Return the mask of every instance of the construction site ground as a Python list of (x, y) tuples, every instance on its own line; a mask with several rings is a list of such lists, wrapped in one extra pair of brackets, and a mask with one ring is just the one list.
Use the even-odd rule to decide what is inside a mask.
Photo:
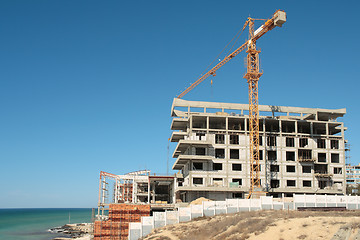
[(233, 214), (219, 215), (212, 217), (202, 217), (192, 221), (167, 226), (155, 229), (147, 236), (141, 239), (154, 240), (186, 240), (190, 239), (195, 240), (216, 239), (227, 240), (231, 239), (270, 240), (317, 239), (330, 239), (337, 240), (344, 239), (351, 240), (360, 239), (360, 211), (289, 211), (285, 210), (281, 211), (270, 211), (264, 211), (242, 212)]

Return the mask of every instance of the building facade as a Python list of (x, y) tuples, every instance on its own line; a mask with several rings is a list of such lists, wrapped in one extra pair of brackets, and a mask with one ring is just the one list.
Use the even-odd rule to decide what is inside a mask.
[(346, 166), (346, 183), (347, 185), (355, 187), (360, 184), (360, 164), (359, 164), (355, 166), (348, 164)]
[[(337, 118), (345, 116), (346, 109), (327, 110), (323, 109), (259, 105), (261, 185), (264, 191), (275, 197), (288, 196), (294, 193), (325, 194), (344, 194), (346, 189), (345, 172), (345, 155), (344, 134), (345, 128), (343, 122), (339, 122)], [(250, 180), (248, 104), (242, 104), (188, 101), (180, 99), (174, 99), (171, 112), (173, 118), (171, 126), (172, 131), (171, 142), (178, 142), (172, 157), (176, 159), (172, 170), (178, 170), (182, 173), (175, 187), (176, 198), (184, 202), (188, 202), (200, 197), (204, 197), (215, 200), (220, 200), (228, 198), (245, 198), (250, 188)]]

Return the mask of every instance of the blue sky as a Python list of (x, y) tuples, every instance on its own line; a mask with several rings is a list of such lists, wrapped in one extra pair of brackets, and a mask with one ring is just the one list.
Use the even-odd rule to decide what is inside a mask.
[[(167, 147), (171, 121), (170, 110), (173, 98), (179, 94), (196, 79), (243, 25), (249, 15), (256, 18), (269, 18), (278, 8), (287, 11), (288, 20), (282, 28), (277, 28), (268, 33), (257, 42), (261, 51), (261, 67), (264, 73), (260, 80), (260, 104), (328, 108), (347, 108), (347, 113), (342, 120), (348, 128), (346, 137), (351, 145), (351, 162), (356, 165), (359, 161), (359, 111), (359, 53), (358, 1), (132, 1), (95, 1), (89, 0), (67, 1), (38, 1), (2, 0), (0, 10), (0, 105), (1, 109), (0, 148), (1, 173), (0, 178), (0, 208), (15, 207), (95, 207), (97, 202), (99, 170), (120, 174), (146, 168), (158, 173), (166, 173)], [(248, 103), (246, 80), (242, 78), (245, 71), (243, 52), (217, 72), (217, 76), (208, 79), (183, 98), (193, 100)], [(244, 43), (246, 36), (245, 32), (239, 41)], [(210, 79), (215, 82), (211, 88)]]

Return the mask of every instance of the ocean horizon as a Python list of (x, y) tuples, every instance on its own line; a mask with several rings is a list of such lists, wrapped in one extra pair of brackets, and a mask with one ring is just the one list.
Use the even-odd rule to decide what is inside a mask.
[(50, 240), (56, 237), (60, 237), (69, 236), (59, 233), (53, 233), (49, 232), (49, 229), (56, 227), (62, 226), (69, 223), (69, 218), (71, 223), (80, 223), (91, 222), (92, 212), (92, 208), (4, 208), (0, 210), (0, 239), (13, 240)]

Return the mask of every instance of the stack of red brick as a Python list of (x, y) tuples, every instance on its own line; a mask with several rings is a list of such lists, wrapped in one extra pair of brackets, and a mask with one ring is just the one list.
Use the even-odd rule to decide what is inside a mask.
[(150, 205), (145, 205), (123, 204), (110, 204), (109, 209), (109, 220), (103, 221), (95, 221), (94, 228), (94, 240), (127, 240), (129, 232), (129, 222), (140, 222), (142, 216), (150, 216)]

